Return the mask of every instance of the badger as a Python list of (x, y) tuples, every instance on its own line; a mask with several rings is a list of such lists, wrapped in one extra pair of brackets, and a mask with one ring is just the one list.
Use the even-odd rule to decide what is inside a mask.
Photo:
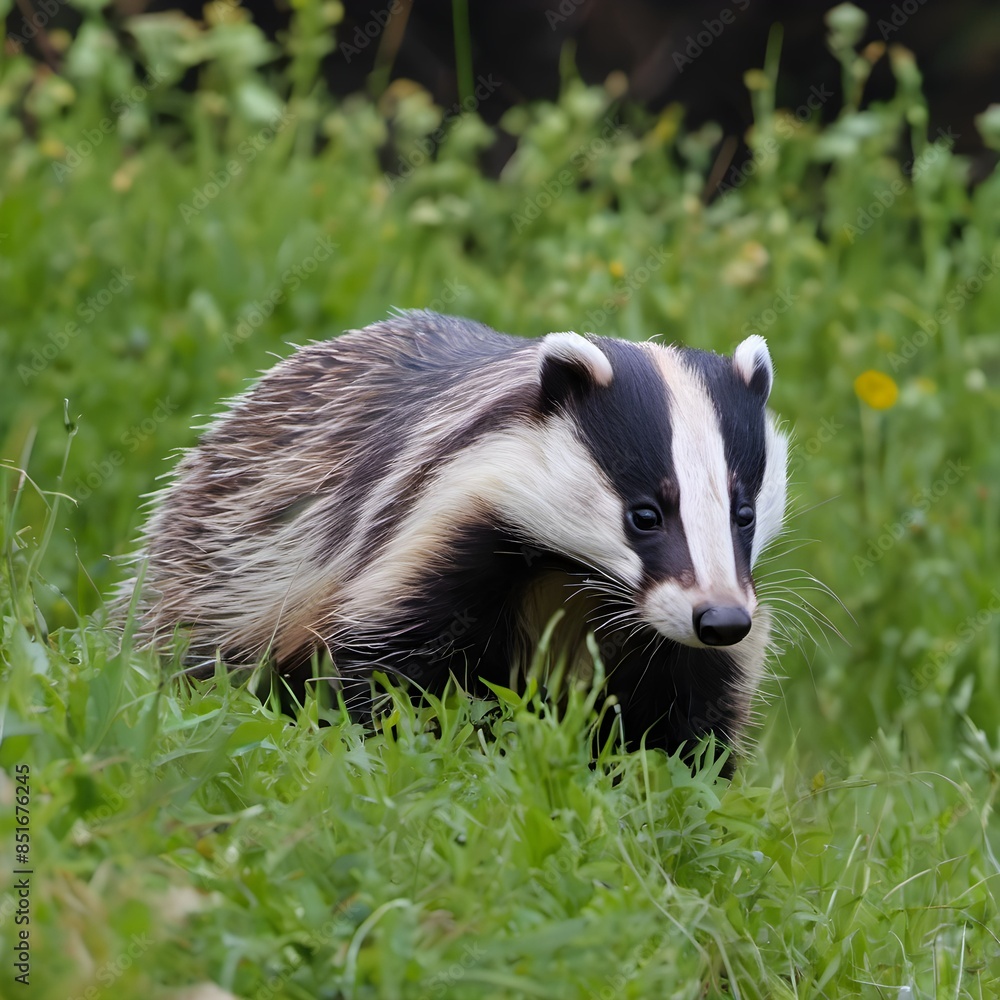
[(155, 645), (182, 631), (193, 659), (244, 667), (266, 662), (292, 681), (322, 675), (341, 693), (379, 671), (405, 679), (419, 691), (440, 691), (451, 677), (471, 692), (486, 693), (484, 682), (512, 686), (524, 675), (554, 614), (563, 613), (548, 642), (575, 669), (592, 670), (597, 649), (625, 744), (677, 750), (713, 733), (723, 746), (738, 746), (768, 653), (771, 615), (757, 599), (752, 570), (759, 554), (782, 529), (786, 488), (786, 438), (767, 407), (774, 371), (764, 338), (751, 334), (728, 357), (690, 348), (557, 331), (534, 339), (501, 334), (479, 323), (424, 311), (406, 311), (356, 331), (298, 348), (232, 403), (181, 461), (146, 525), (138, 597), (142, 633)]

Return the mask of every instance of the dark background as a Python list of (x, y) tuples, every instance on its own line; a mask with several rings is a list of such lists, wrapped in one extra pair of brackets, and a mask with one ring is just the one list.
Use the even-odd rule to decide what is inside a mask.
[[(499, 77), (506, 105), (558, 95), (561, 54), (568, 41), (575, 47), (575, 65), (586, 82), (600, 83), (615, 69), (628, 76), (631, 97), (655, 110), (676, 101), (685, 107), (690, 125), (717, 120), (728, 134), (741, 134), (752, 121), (749, 97), (742, 77), (747, 69), (761, 66), (770, 29), (778, 21), (783, 29), (779, 99), (793, 109), (808, 97), (813, 86), (825, 86), (840, 95), (840, 67), (826, 49), (825, 13), (833, 4), (787, 0), (561, 0), (515, 0), (487, 4), (473, 0), (469, 7), (474, 72)], [(982, 148), (971, 119), (989, 104), (1000, 100), (1000, 4), (971, 0), (909, 0), (905, 4), (857, 3), (870, 17), (862, 45), (871, 41), (905, 45), (916, 54), (931, 109), (931, 130), (949, 127), (960, 134), (958, 149), (971, 153)], [(444, 107), (457, 100), (451, 0), (416, 0), (412, 4), (398, 3), (406, 23), (391, 75), (411, 77), (426, 86)], [(337, 92), (363, 89), (375, 59), (375, 45), (347, 62), (335, 54), (328, 59), (328, 77)], [(374, 16), (376, 0), (347, 0), (339, 37), (344, 44)], [(689, 64), (678, 67), (674, 53), (685, 53), (689, 37), (695, 41), (728, 8), (733, 21)], [(890, 97), (894, 84), (884, 57), (876, 66), (866, 92), (870, 100)], [(279, 31), (287, 17), (272, 3), (250, 3), (260, 24), (271, 32)], [(504, 102), (490, 102), (489, 114), (496, 120)], [(838, 105), (831, 100), (824, 114), (835, 116)]]
[[(499, 91), (480, 110), (492, 125), (514, 104), (557, 97), (566, 66), (572, 66), (587, 83), (603, 83), (612, 71), (626, 74), (627, 98), (655, 112), (674, 102), (683, 106), (688, 129), (714, 120), (723, 128), (727, 161), (738, 165), (749, 153), (742, 139), (753, 118), (744, 73), (762, 65), (770, 30), (780, 23), (782, 32), (778, 104), (796, 110), (817, 90), (835, 95), (824, 103), (820, 116), (827, 121), (838, 113), (841, 91), (840, 66), (827, 49), (825, 15), (833, 4), (770, 0), (513, 0), (494, 2), (469, 0), (468, 9), (473, 74), (500, 81)], [(973, 182), (989, 173), (998, 157), (984, 147), (972, 120), (991, 103), (1000, 101), (1000, 5), (976, 0), (902, 0), (898, 3), (857, 3), (870, 17), (861, 44), (903, 45), (915, 53), (930, 111), (929, 135), (948, 129), (957, 150), (971, 158)], [(457, 77), (452, 0), (343, 0), (344, 18), (335, 30), (339, 46), (324, 60), (324, 75), (332, 92), (341, 96), (360, 91), (376, 94), (391, 79), (408, 78), (421, 83), (444, 109), (460, 101)], [(203, 17), (203, 0), (120, 0), (111, 8), (122, 26), (131, 14), (178, 9), (195, 19)], [(243, 0), (242, 6), (269, 36), (276, 38), (289, 26), (288, 0)], [(56, 27), (75, 28), (80, 15), (62, 5), (25, 47), (42, 61), (58, 67), (58, 55), (45, 36)], [(866, 101), (889, 99), (895, 87), (886, 56), (878, 59), (864, 93)], [(13, 37), (42, 0), (19, 0), (7, 23), (7, 46), (20, 44)], [(484, 159), (484, 170), (496, 174), (514, 149), (514, 140), (500, 132), (495, 146)], [(365, 46), (352, 44), (373, 28)], [(44, 0), (48, 7), (63, 0)]]
[[(616, 69), (627, 76), (629, 97), (655, 111), (675, 101), (684, 106), (689, 127), (716, 120), (726, 136), (741, 139), (752, 118), (744, 72), (762, 65), (769, 32), (776, 22), (783, 26), (779, 102), (793, 110), (808, 98), (813, 88), (827, 87), (837, 96), (823, 107), (824, 119), (836, 116), (841, 89), (838, 64), (826, 49), (824, 16), (832, 4), (771, 0), (514, 0), (491, 2), (470, 0), (469, 13), (473, 73), (501, 80), (499, 98), (488, 101), (481, 114), (493, 124), (513, 104), (556, 97), (561, 84), (561, 60), (568, 60), (588, 83), (601, 83)], [(975, 178), (992, 167), (993, 155), (984, 151), (972, 118), (1000, 97), (1000, 4), (969, 0), (904, 0), (899, 3), (857, 3), (870, 17), (862, 43), (903, 44), (915, 53), (929, 104), (931, 135), (940, 127), (958, 134), (956, 149), (973, 157)], [(384, 85), (387, 79), (408, 77), (424, 85), (445, 109), (458, 102), (452, 0), (344, 0), (344, 18), (336, 30), (339, 46), (325, 59), (324, 72), (332, 92), (342, 95)], [(244, 0), (242, 5), (269, 36), (276, 37), (288, 26), (290, 5), (282, 0)], [(203, 0), (122, 0), (113, 8), (122, 22), (130, 14), (179, 8), (193, 18), (203, 17)], [(886, 57), (877, 62), (865, 92), (867, 101), (889, 98), (894, 86)], [(358, 31), (391, 14), (392, 30), (379, 31), (366, 47), (348, 50)], [(7, 23), (8, 47), (26, 15), (42, 0), (19, 0)], [(706, 39), (727, 9), (730, 21), (690, 63), (678, 66), (678, 58)], [(75, 26), (80, 15), (64, 6), (47, 21), (47, 29)], [(41, 60), (58, 61), (41, 31), (26, 45)], [(493, 163), (505, 159), (502, 142)], [(376, 64), (385, 72), (371, 76)]]

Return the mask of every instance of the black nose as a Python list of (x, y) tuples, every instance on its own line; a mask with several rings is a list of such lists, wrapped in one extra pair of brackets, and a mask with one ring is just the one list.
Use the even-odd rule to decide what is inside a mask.
[(750, 631), (752, 622), (749, 614), (743, 607), (703, 605), (695, 609), (693, 617), (694, 630), (699, 640), (707, 646), (723, 646), (735, 644), (744, 638)]

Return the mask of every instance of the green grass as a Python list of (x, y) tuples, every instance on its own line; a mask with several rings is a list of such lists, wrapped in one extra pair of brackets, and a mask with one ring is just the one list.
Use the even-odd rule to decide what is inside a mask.
[[(851, 99), (838, 119), (821, 129), (807, 109), (776, 110), (777, 41), (749, 81), (756, 108), (753, 168), (726, 176), (726, 195), (703, 204), (718, 132), (686, 130), (677, 107), (654, 119), (568, 77), (560, 103), (513, 108), (502, 120), (519, 147), (498, 181), (482, 177), (477, 156), (492, 135), (475, 114), (455, 115), (403, 82), (370, 99), (330, 100), (315, 75), (335, 5), (299, 5), (281, 73), (253, 26), (233, 18), (203, 29), (165, 18), (131, 22), (142, 69), (92, 12), (56, 75), (11, 54), (0, 54), (0, 454), (3, 458), (0, 841), (0, 995), (16, 995), (14, 858), (18, 764), (30, 767), (30, 997), (160, 997), (209, 981), (239, 997), (994, 997), (1000, 994), (999, 832), (992, 812), (1000, 774), (1000, 592), (997, 588), (1000, 461), (1000, 176), (968, 189), (965, 163), (928, 131), (918, 72), (903, 51), (890, 52), (899, 87), (891, 102), (866, 106), (855, 92), (867, 65), (843, 26), (837, 42)], [(574, 689), (562, 718), (532, 696), (472, 704), (456, 693), (426, 708), (395, 698), (393, 716), (374, 735), (308, 704), (295, 724), (222, 679), (188, 686), (104, 625), (102, 606), (142, 520), (140, 504), (202, 420), (293, 344), (376, 320), (393, 307), (434, 305), (525, 335), (573, 328), (729, 350), (751, 330), (766, 334), (778, 369), (773, 402), (795, 433), (793, 513), (787, 538), (760, 572), (761, 589), (792, 618), (753, 733), (758, 746), (731, 784), (655, 753), (588, 758), (600, 692)], [(882, 411), (859, 401), (853, 381), (871, 368), (893, 376), (899, 399)], [(391, 135), (393, 175), (385, 176), (378, 151)], [(436, 158), (424, 152), (435, 131), (445, 138)], [(195, 65), (196, 92), (175, 85)], [(806, 600), (843, 635), (818, 625)], [(810, 582), (829, 585), (847, 610)]]

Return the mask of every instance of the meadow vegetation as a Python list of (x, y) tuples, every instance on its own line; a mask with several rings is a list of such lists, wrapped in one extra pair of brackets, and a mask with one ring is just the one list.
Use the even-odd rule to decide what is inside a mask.
[[(972, 186), (948, 128), (930, 131), (918, 66), (903, 48), (858, 47), (863, 17), (844, 4), (829, 19), (831, 56), (843, 64), (844, 108), (833, 116), (823, 90), (791, 109), (778, 101), (780, 32), (746, 81), (753, 98), (752, 159), (723, 173), (720, 195), (705, 196), (721, 136), (712, 125), (691, 131), (674, 105), (655, 117), (621, 102), (621, 80), (586, 88), (567, 67), (559, 102), (513, 107), (500, 122), (518, 146), (498, 178), (484, 175), (479, 158), (494, 136), (479, 114), (499, 82), (471, 77), (460, 108), (439, 108), (406, 80), (340, 102), (328, 96), (317, 67), (333, 47), (339, 5), (302, 0), (280, 45), (265, 39), (234, 4), (210, 3), (204, 24), (173, 15), (136, 17), (114, 32), (91, 0), (74, 0), (85, 21), (73, 40), (57, 32), (58, 72), (9, 49), (0, 56), (0, 765), (0, 995), (50, 998), (499, 997), (984, 998), (1000, 996), (1000, 834), (993, 812), (1000, 776), (1000, 174)], [(627, 755), (610, 745), (592, 766), (589, 733), (606, 706), (598, 690), (573, 685), (562, 713), (530, 690), (479, 703), (456, 693), (418, 708), (396, 693), (374, 734), (310, 701), (294, 721), (224, 679), (188, 684), (106, 625), (103, 600), (124, 575), (147, 495), (218, 404), (295, 345), (377, 320), (391, 307), (438, 307), (526, 336), (568, 328), (728, 351), (750, 331), (767, 336), (778, 373), (771, 402), (795, 434), (789, 531), (758, 574), (783, 634), (746, 756), (732, 783), (654, 752)], [(897, 85), (890, 101), (867, 103), (863, 80), (877, 58), (890, 60)], [(1000, 111), (977, 119), (984, 143), (1000, 149)], [(26, 990), (15, 979), (22, 959), (31, 967)]]

